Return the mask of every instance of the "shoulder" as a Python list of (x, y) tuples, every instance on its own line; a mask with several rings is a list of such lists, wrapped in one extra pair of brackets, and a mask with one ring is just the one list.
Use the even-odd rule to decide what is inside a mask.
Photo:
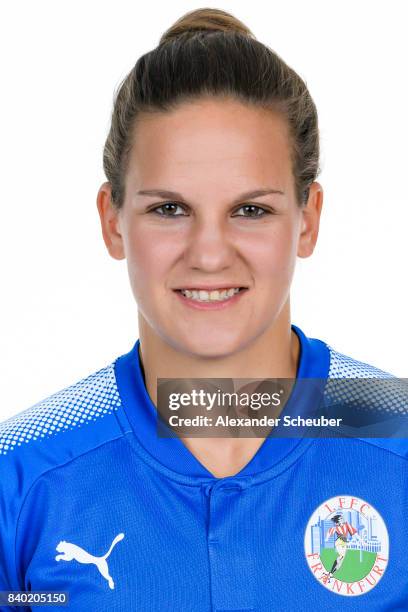
[(50, 447), (54, 446), (59, 449), (64, 440), (64, 433), (75, 432), (79, 436), (79, 429), (94, 422), (117, 410), (121, 403), (115, 380), (114, 367), (114, 361), (106, 366), (77, 381), (65, 388), (60, 390), (23, 411), (0, 423), (0, 455), (9, 455), (17, 452), (28, 449), (33, 452), (44, 442)]
[(330, 360), (328, 378), (367, 378), (371, 377), (376, 378), (394, 378), (394, 375), (379, 368), (373, 365), (356, 359), (350, 356), (338, 351), (329, 344), (325, 343), (329, 352)]
[(325, 343), (330, 355), (330, 362), (325, 392), (329, 407), (335, 407), (336, 414), (341, 412), (353, 425), (351, 431), (357, 427), (361, 430), (360, 434), (351, 433), (351, 437), (357, 438), (362, 442), (370, 444), (408, 460), (408, 379), (402, 379), (374, 365), (364, 362), (338, 351), (330, 345)]
[(123, 436), (124, 430), (117, 414), (121, 408), (121, 401), (116, 383), (114, 361), (109, 364), (38, 402), (25, 410), (0, 423), (0, 546), (4, 554), (3, 564), (0, 568), (0, 588), (12, 585), (17, 588), (18, 580), (14, 555), (17, 527), (21, 510), (25, 500), (41, 478), (52, 471), (90, 453), (106, 444)]
[(44, 473), (58, 467), (107, 442), (124, 435), (116, 413), (121, 409), (121, 401), (116, 383), (114, 361), (109, 364), (38, 402), (25, 410), (0, 423), (0, 497), (23, 498), (35, 480)]

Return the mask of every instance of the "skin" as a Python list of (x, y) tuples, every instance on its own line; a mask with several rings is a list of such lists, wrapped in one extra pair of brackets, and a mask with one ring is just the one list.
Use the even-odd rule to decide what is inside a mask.
[[(310, 257), (316, 244), (323, 198), (322, 186), (315, 181), (311, 186), (307, 206), (300, 209), (296, 199), (290, 158), (288, 127), (282, 115), (245, 105), (233, 99), (204, 98), (180, 105), (173, 112), (140, 115), (135, 126), (125, 182), (125, 203), (118, 213), (110, 204), (111, 189), (108, 182), (102, 184), (96, 197), (104, 241), (111, 257), (120, 260), (126, 258), (131, 287), (138, 306), (141, 358), (144, 365), (146, 388), (152, 400), (156, 405), (156, 378), (295, 378), (299, 359), (299, 342), (290, 327), (290, 289), (297, 257)], [(198, 438), (181, 439), (191, 451), (216, 476), (231, 475), (247, 464), (264, 439), (232, 439)], [(202, 311), (185, 307), (172, 289), (228, 281), (227, 286), (247, 286), (249, 289), (236, 304), (217, 311)], [(181, 197), (164, 198), (156, 195), (140, 195), (139, 190), (164, 190), (178, 193)], [(267, 188), (284, 192), (240, 199), (241, 194)], [(151, 211), (168, 201), (178, 205), (158, 209), (168, 217)], [(252, 209), (254, 214), (269, 213), (262, 216), (250, 216), (250, 210), (242, 208), (249, 204), (260, 208)]]

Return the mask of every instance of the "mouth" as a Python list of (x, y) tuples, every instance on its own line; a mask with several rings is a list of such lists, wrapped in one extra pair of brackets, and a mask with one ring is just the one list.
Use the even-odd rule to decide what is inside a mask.
[(180, 293), (187, 298), (202, 302), (214, 302), (225, 301), (235, 296), (235, 295), (248, 289), (247, 287), (227, 287), (219, 289), (208, 288), (206, 289), (199, 288), (181, 289), (175, 289), (174, 291)]
[(175, 289), (173, 290), (180, 298), (184, 304), (197, 308), (206, 310), (211, 309), (219, 309), (236, 303), (240, 300), (242, 295), (248, 291), (249, 287), (229, 287), (231, 288), (209, 289), (195, 288), (185, 289)]

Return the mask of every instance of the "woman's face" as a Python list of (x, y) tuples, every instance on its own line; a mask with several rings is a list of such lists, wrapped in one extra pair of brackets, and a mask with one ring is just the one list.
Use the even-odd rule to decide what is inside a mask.
[[(125, 202), (116, 219), (116, 232), (107, 243), (111, 255), (119, 259), (126, 257), (131, 286), (138, 306), (141, 325), (146, 324), (176, 350), (203, 357), (228, 355), (242, 349), (277, 323), (287, 303), (296, 257), (310, 255), (316, 242), (320, 207), (314, 203), (309, 214), (301, 210), (296, 202), (286, 121), (277, 114), (247, 106), (237, 101), (211, 98), (185, 104), (170, 112), (140, 116), (135, 128), (125, 183)], [(204, 303), (182, 295), (180, 289), (208, 288), (208, 294), (213, 287), (230, 288), (246, 288), (230, 300)]]

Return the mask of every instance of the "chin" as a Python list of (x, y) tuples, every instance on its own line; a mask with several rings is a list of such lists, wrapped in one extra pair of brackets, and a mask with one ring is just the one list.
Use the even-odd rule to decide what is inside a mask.
[(242, 349), (245, 343), (241, 341), (235, 333), (233, 337), (223, 337), (219, 335), (216, 336), (210, 333), (205, 336), (199, 336), (189, 335), (189, 337), (181, 338), (174, 343), (178, 350), (188, 353), (192, 356), (199, 358), (206, 358), (211, 359), (228, 357)]

